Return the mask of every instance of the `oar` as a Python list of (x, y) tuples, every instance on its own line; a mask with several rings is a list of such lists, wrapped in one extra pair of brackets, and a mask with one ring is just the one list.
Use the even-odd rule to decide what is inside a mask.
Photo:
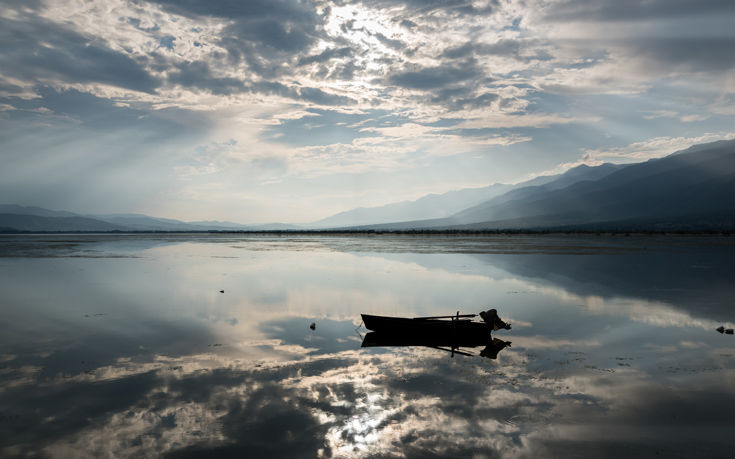
[(453, 354), (458, 354), (472, 357), (474, 355), (457, 349), (452, 350), (437, 346), (426, 346), (428, 347), (448, 352), (450, 352)]
[(475, 317), (478, 315), (476, 314), (465, 314), (461, 315), (457, 314), (455, 315), (440, 316), (422, 317), (418, 317), (413, 319), (416, 320), (431, 320), (435, 319), (454, 318), (468, 318)]

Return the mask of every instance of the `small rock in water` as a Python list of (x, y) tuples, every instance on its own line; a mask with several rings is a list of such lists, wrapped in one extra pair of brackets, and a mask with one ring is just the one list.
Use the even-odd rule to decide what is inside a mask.
[(221, 290), (218, 292), (223, 293), (224, 293), (224, 290)]
[(316, 324), (315, 323), (311, 323), (310, 327), (308, 327), (312, 330), (315, 330), (316, 326)]
[(720, 326), (715, 330), (722, 334), (725, 331), (724, 326)]
[(733, 335), (734, 331), (733, 329), (726, 329), (725, 332), (725, 334), (728, 334)]

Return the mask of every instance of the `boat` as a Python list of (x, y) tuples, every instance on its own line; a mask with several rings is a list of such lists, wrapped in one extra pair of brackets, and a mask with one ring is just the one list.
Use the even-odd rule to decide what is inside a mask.
[(408, 318), (371, 315), (367, 314), (360, 314), (366, 329), (376, 332), (393, 332), (421, 334), (444, 333), (450, 332), (454, 333), (487, 334), (498, 329), (511, 329), (510, 325), (500, 319), (495, 309), (491, 309), (486, 312), (482, 312), (478, 315), (484, 320), (480, 322), (471, 320), (479, 314), (459, 314), (459, 310), (455, 315)]
[(376, 332), (433, 333), (452, 331), (467, 332), (480, 332), (487, 333), (490, 331), (486, 323), (473, 321), (469, 318), (477, 316), (474, 314), (469, 314), (449, 316), (420, 317), (414, 318), (393, 317), (361, 314), (366, 329)]
[(381, 316), (361, 314), (365, 328), (372, 331), (366, 334), (361, 347), (391, 346), (420, 346), (433, 348), (463, 355), (471, 355), (458, 349), (462, 347), (467, 348), (473, 347), (486, 346), (480, 355), (490, 358), (495, 359), (499, 351), (511, 344), (491, 336), (492, 331), (500, 329), (510, 329), (510, 325), (502, 321), (497, 315), (497, 311), (492, 309), (479, 314), (482, 318), (482, 322), (472, 320), (477, 314), (459, 314), (444, 316), (420, 317), (412, 318)]

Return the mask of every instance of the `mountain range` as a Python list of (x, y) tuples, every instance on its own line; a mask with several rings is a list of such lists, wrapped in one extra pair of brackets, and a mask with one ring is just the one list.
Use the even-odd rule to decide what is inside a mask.
[(664, 230), (673, 229), (696, 230), (735, 229), (735, 139), (694, 146), (665, 157), (632, 164), (604, 164), (596, 166), (580, 165), (561, 174), (542, 176), (517, 184), (494, 184), (486, 187), (461, 189), (441, 194), (430, 194), (414, 201), (405, 201), (377, 207), (352, 209), (312, 223), (297, 225), (277, 223), (262, 225), (245, 225), (231, 222), (209, 221), (187, 222), (136, 214), (81, 215), (68, 212), (13, 205), (0, 205), (0, 232), (131, 231), (249, 231), (327, 229), (368, 230), (483, 230), (535, 229), (554, 230)]
[(231, 222), (207, 221), (186, 222), (172, 219), (160, 218), (139, 214), (80, 215), (71, 212), (50, 210), (38, 207), (30, 207), (8, 204), (0, 205), (0, 232), (132, 232), (150, 232), (163, 231), (167, 232), (228, 231), (252, 231), (291, 230), (300, 228), (294, 225), (276, 223), (257, 225), (245, 225)]
[(604, 164), (596, 167), (577, 167), (542, 185), (516, 188), (445, 218), (366, 226), (361, 229), (572, 229), (686, 229), (697, 230), (735, 228), (735, 139), (694, 146), (665, 157), (627, 165)]

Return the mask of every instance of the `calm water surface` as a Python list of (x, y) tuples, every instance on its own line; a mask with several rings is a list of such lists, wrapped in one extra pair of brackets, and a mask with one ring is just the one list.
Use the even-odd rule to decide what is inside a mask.
[[(719, 324), (731, 329), (735, 321), (735, 240), (710, 237), (415, 236), (27, 235), (0, 238), (0, 456), (85, 457), (575, 457), (731, 457), (735, 442), (735, 336), (715, 332)], [(362, 347), (361, 313), (410, 316), (474, 313), (492, 307), (514, 326), (493, 335), (512, 343), (493, 359), (480, 356), (481, 348), (463, 348), (467, 356), (425, 347)]]

